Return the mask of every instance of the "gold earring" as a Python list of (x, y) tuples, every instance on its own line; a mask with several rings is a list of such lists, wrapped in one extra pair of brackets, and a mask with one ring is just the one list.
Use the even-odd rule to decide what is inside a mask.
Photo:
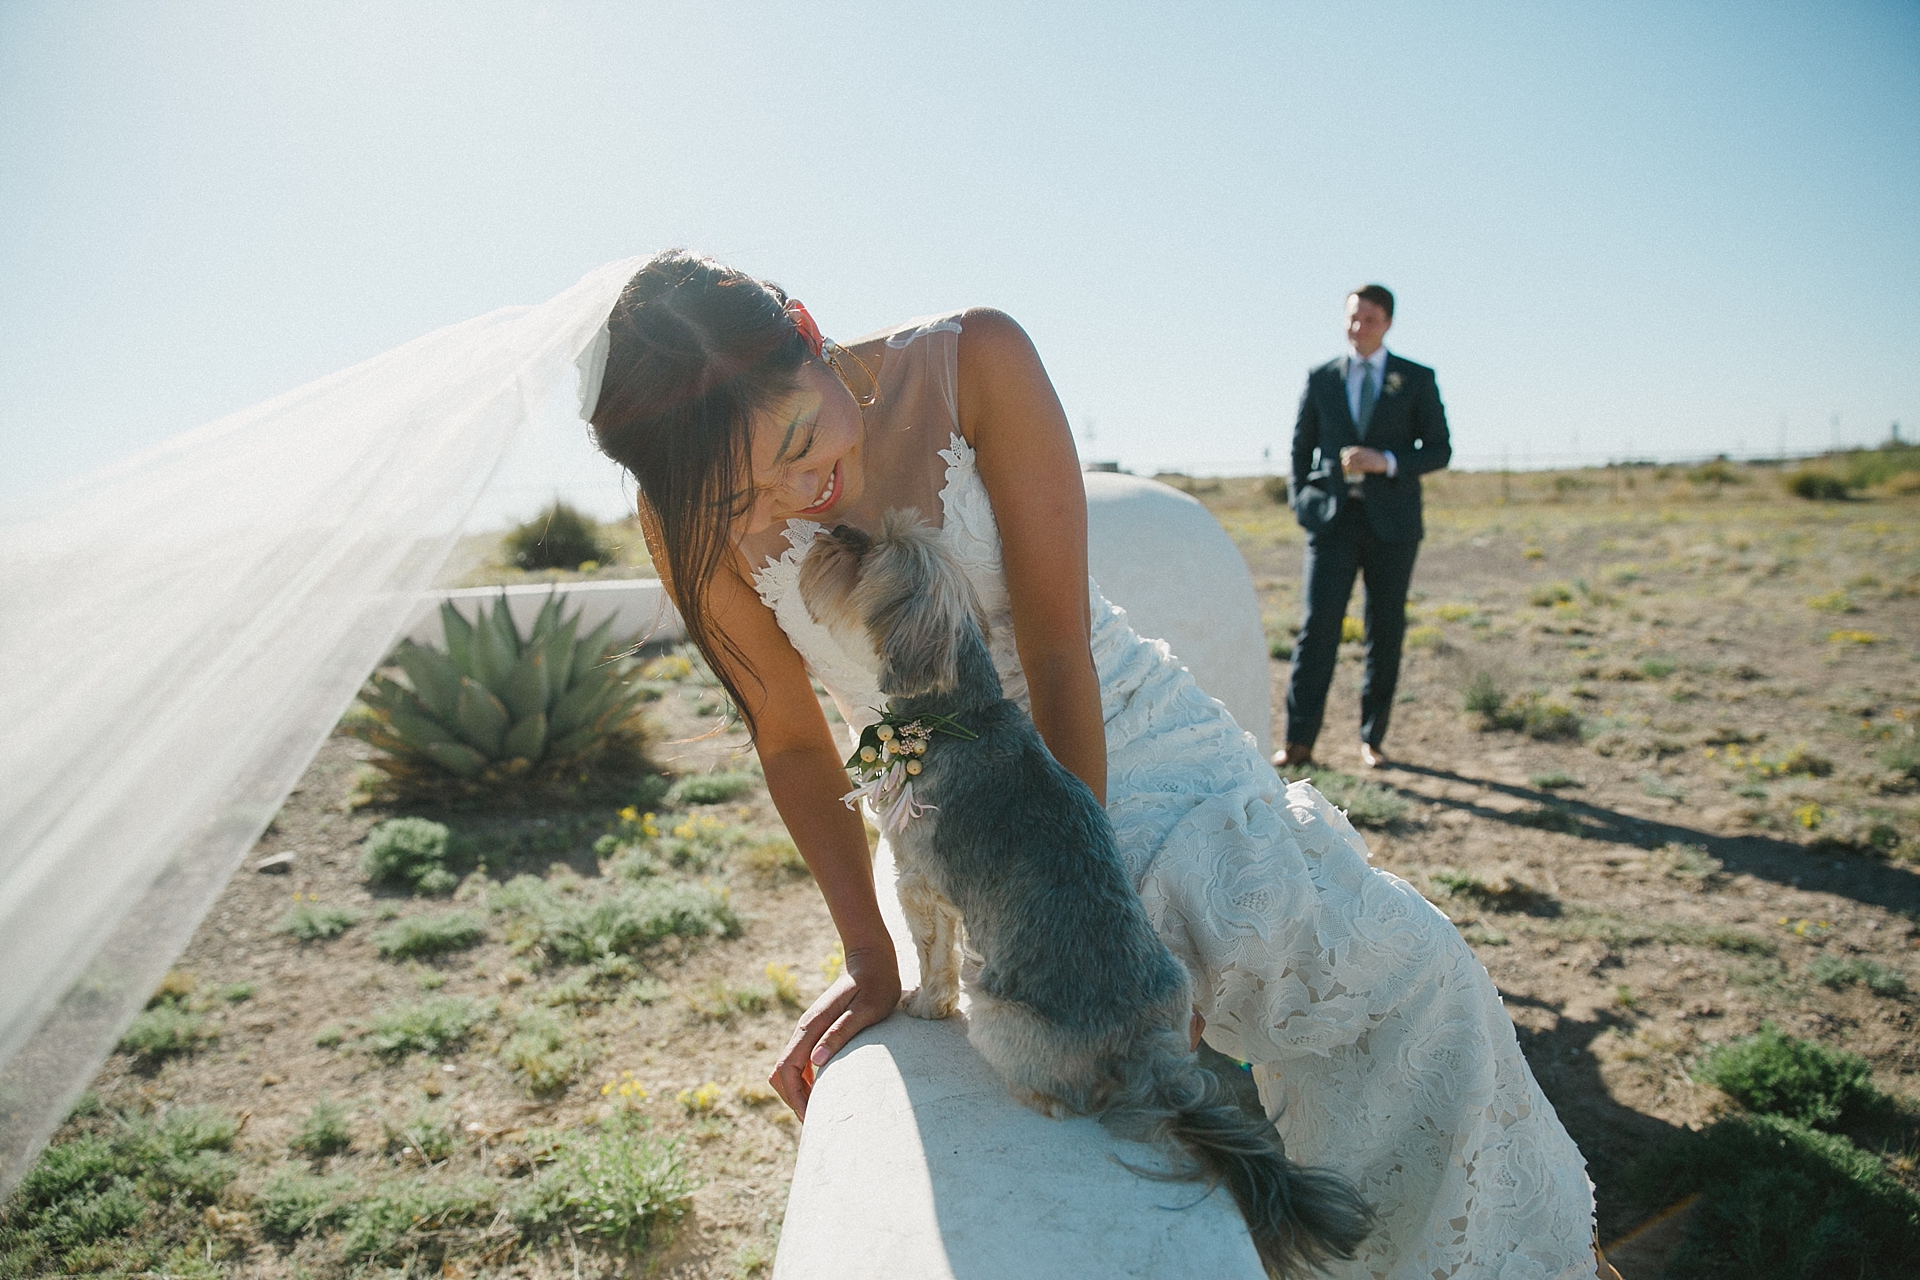
[[(822, 339), (821, 356), (841, 380), (855, 400), (857, 407), (864, 410), (877, 404), (879, 400), (879, 390), (877, 378), (872, 371), (857, 354), (828, 339)], [(872, 389), (865, 397), (853, 392), (839, 357), (843, 353), (860, 366)]]

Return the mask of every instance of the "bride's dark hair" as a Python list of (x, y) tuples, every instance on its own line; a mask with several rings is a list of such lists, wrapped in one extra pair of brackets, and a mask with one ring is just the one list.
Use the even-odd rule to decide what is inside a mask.
[(792, 391), (810, 350), (786, 311), (784, 290), (704, 257), (675, 250), (653, 257), (629, 282), (608, 318), (610, 339), (601, 393), (590, 418), (599, 448), (633, 474), (639, 486), (641, 517), (667, 562), (659, 566), (681, 612), (689, 637), (707, 658), (752, 733), (755, 716), (732, 672), (755, 673), (733, 640), (710, 627), (705, 606), (710, 582), (733, 554), (732, 527), (751, 499), (750, 428), (753, 413)]

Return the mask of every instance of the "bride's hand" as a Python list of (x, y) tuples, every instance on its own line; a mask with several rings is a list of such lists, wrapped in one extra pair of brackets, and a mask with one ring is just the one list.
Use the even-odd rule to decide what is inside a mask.
[(896, 957), (890, 945), (847, 953), (845, 971), (807, 1008), (769, 1078), (770, 1085), (803, 1122), (816, 1068), (827, 1063), (858, 1032), (889, 1017), (900, 1000), (901, 988)]

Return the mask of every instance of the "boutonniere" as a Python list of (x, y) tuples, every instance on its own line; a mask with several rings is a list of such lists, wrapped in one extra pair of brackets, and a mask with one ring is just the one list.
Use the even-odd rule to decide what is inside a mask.
[(923, 772), (923, 758), (935, 732), (974, 741), (979, 735), (949, 717), (935, 714), (905, 721), (890, 714), (863, 730), (858, 746), (845, 764), (857, 787), (841, 798), (852, 809), (864, 798), (872, 804), (883, 831), (899, 832), (911, 820), (937, 808), (914, 800), (912, 780)]
[(1394, 395), (1399, 393), (1404, 385), (1404, 377), (1399, 371), (1388, 373), (1384, 382), (1384, 391), (1386, 395)]

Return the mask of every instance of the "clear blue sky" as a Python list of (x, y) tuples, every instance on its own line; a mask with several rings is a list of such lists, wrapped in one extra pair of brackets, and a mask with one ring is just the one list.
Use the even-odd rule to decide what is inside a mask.
[(1438, 368), (1461, 456), (1468, 464), (1809, 448), (1880, 441), (1893, 420), (1920, 436), (1920, 8), (1912, 4), (1212, 4), (368, 3), (0, 1), (0, 500), (36, 490), (474, 313), (552, 295), (598, 263), (679, 243), (780, 280), (842, 337), (912, 315), (978, 303), (1006, 308), (1036, 337), (1087, 454), (1139, 468), (1249, 469), (1269, 446), (1280, 465), (1304, 370), (1338, 352), (1344, 290), (1377, 278), (1402, 300), (1390, 347)]

